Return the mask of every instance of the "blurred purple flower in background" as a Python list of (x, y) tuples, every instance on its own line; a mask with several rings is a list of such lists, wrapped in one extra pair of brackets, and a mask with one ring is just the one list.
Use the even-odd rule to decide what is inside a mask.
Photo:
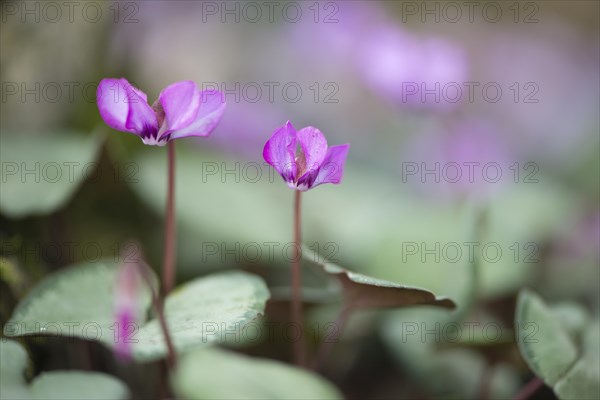
[[(557, 20), (550, 24), (543, 24), (533, 31), (512, 30), (503, 32), (481, 42), (482, 69), (487, 75), (476, 78), (481, 81), (489, 81), (492, 76), (504, 89), (505, 100), (495, 104), (479, 103), (488, 109), (478, 111), (493, 113), (504, 127), (508, 127), (509, 139), (515, 143), (515, 148), (527, 157), (532, 157), (560, 168), (578, 164), (584, 156), (597, 153), (600, 122), (600, 97), (592, 88), (598, 88), (600, 84), (598, 69), (599, 51), (598, 40), (587, 40), (584, 34)], [(574, 152), (579, 156), (573, 157)]]
[(438, 37), (421, 38), (394, 25), (389, 24), (371, 32), (360, 50), (359, 67), (366, 83), (374, 92), (382, 94), (396, 103), (422, 108), (451, 109), (460, 103), (461, 97), (456, 85), (461, 89), (468, 76), (469, 66), (465, 50), (451, 41)]
[(131, 350), (132, 336), (136, 329), (136, 323), (139, 317), (139, 309), (136, 298), (140, 288), (140, 277), (137, 269), (138, 267), (136, 263), (124, 263), (121, 267), (117, 278), (115, 296), (115, 321), (116, 325), (115, 340), (116, 341), (114, 350), (117, 358), (123, 361), (127, 361), (131, 359)]
[[(302, 53), (309, 63), (312, 61), (318, 69), (334, 69), (338, 76), (350, 71), (359, 77), (373, 93), (395, 103), (417, 108), (442, 110), (453, 109), (465, 98), (458, 91), (457, 87), (463, 90), (463, 83), (469, 79), (470, 65), (466, 49), (457, 43), (448, 39), (431, 35), (423, 36), (406, 30), (386, 13), (390, 12), (376, 2), (358, 2), (338, 2), (334, 21), (316, 24), (310, 19), (297, 23), (292, 29), (291, 39), (295, 45), (294, 49)], [(322, 62), (325, 58), (328, 62), (325, 67)]]
[(450, 122), (445, 126), (432, 130), (413, 140), (404, 150), (402, 156), (402, 181), (412, 183), (434, 197), (443, 200), (448, 198), (463, 199), (468, 198), (480, 201), (484, 201), (500, 190), (511, 177), (506, 175), (515, 161), (512, 153), (497, 130), (484, 120), (478, 119), (468, 119)]
[[(259, 161), (261, 152), (264, 145), (264, 132), (271, 129), (281, 121), (285, 119), (285, 114), (278, 104), (271, 104), (263, 102), (252, 103), (248, 102), (234, 102), (228, 102), (227, 111), (219, 124), (219, 129), (223, 134), (214, 136), (208, 144), (203, 143), (203, 148), (209, 146), (246, 160)], [(243, 120), (243, 124), (239, 123)]]
[(192, 136), (208, 136), (215, 128), (222, 116), (226, 104), (224, 96), (218, 91), (214, 90), (200, 91), (193, 81), (183, 81), (175, 83), (165, 88), (160, 94), (159, 98), (151, 107), (148, 103), (146, 94), (133, 86), (125, 79), (103, 79), (98, 86), (97, 95), (97, 102), (100, 114), (103, 119), (111, 128), (122, 131), (132, 133), (140, 137), (145, 144), (163, 146), (170, 140)]
[(326, 139), (320, 131), (313, 127), (305, 127), (297, 132), (289, 120), (285, 125), (277, 129), (265, 145), (263, 152), (263, 156), (266, 162), (275, 168), (290, 188), (302, 191), (306, 191), (324, 183), (332, 183), (337, 184), (341, 182), (346, 158), (350, 145), (348, 144), (328, 147)]
[[(350, 61), (355, 60), (357, 46), (360, 46), (370, 31), (384, 22), (386, 10), (378, 3), (369, 1), (347, 1), (343, 2), (335, 2), (335, 12), (323, 12), (317, 24), (313, 18), (304, 18), (292, 25), (289, 38), (294, 44), (294, 49), (311, 57), (306, 61), (313, 62), (316, 67), (327, 68), (330, 62), (342, 66), (348, 66)], [(324, 65), (321, 61), (324, 58), (328, 60), (328, 65)]]

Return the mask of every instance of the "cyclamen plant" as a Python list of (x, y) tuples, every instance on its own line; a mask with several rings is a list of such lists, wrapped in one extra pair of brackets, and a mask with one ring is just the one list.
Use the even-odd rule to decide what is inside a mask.
[(174, 287), (176, 251), (175, 238), (176, 234), (174, 202), (174, 193), (175, 155), (174, 140), (186, 137), (205, 137), (211, 134), (219, 122), (224, 112), (226, 105), (225, 97), (221, 92), (214, 90), (200, 91), (193, 81), (183, 81), (172, 84), (163, 89), (156, 101), (150, 106), (147, 101), (147, 95), (133, 86), (124, 78), (118, 79), (107, 78), (100, 82), (97, 92), (97, 103), (101, 117), (111, 128), (139, 136), (145, 145), (168, 146), (168, 180), (163, 271), (163, 289), (166, 294)]
[[(98, 87), (97, 100), (101, 117), (111, 128), (140, 136), (145, 145), (168, 146), (168, 186), (166, 216), (163, 273), (164, 293), (168, 293), (173, 288), (175, 273), (174, 161), (174, 147), (173, 140), (190, 136), (208, 136), (214, 130), (221, 118), (226, 104), (223, 94), (215, 90), (199, 91), (194, 82), (188, 81), (177, 82), (165, 88), (151, 107), (148, 103), (146, 94), (134, 87), (125, 79), (103, 79)], [(302, 308), (300, 254), (301, 238), (301, 193), (325, 183), (337, 184), (341, 182), (349, 144), (328, 147), (326, 138), (317, 128), (308, 127), (298, 130), (289, 122), (277, 129), (266, 143), (262, 154), (267, 163), (274, 167), (290, 188), (295, 190), (294, 211), (294, 231), (295, 255), (292, 261), (292, 320), (302, 328)], [(126, 340), (128, 326), (135, 321), (133, 300), (137, 287), (137, 274), (134, 267), (125, 266), (119, 275), (115, 318), (121, 328), (122, 341), (118, 343), (116, 350), (118, 356), (123, 359), (130, 358), (131, 350)], [(298, 365), (307, 366), (303, 340), (294, 343), (294, 358)], [(169, 333), (163, 317), (161, 323), (166, 341), (170, 343)], [(159, 302), (155, 296), (156, 310), (160, 316), (162, 312)], [(174, 360), (174, 349), (169, 345), (169, 352)]]
[[(303, 321), (301, 283), (301, 258), (300, 254), (301, 238), (301, 193), (325, 183), (339, 184), (342, 179), (345, 162), (349, 149), (349, 144), (328, 147), (327, 140), (319, 129), (312, 127), (306, 127), (297, 131), (289, 120), (285, 125), (277, 129), (266, 143), (263, 150), (263, 156), (266, 162), (276, 169), (290, 188), (295, 190), (294, 203), (294, 243), (295, 252), (291, 264), (291, 276), (292, 296), (291, 311), (292, 321), (299, 327), (303, 327)], [(306, 366), (306, 353), (303, 340), (296, 340), (294, 344), (294, 358), (297, 365)]]

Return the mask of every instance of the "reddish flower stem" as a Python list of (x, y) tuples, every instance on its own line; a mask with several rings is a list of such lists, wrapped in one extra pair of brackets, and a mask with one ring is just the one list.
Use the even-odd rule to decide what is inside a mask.
[(163, 287), (165, 295), (171, 291), (174, 285), (175, 277), (175, 270), (176, 254), (175, 250), (176, 236), (176, 225), (174, 205), (175, 189), (175, 145), (174, 141), (169, 141), (167, 145), (168, 151), (168, 178), (167, 199), (165, 216), (164, 247), (163, 272)]
[(301, 192), (296, 189), (294, 200), (294, 255), (291, 264), (291, 274), (292, 296), (291, 309), (292, 323), (299, 328), (301, 333), (299, 339), (293, 342), (293, 352), (295, 364), (302, 367), (306, 367), (306, 358), (305, 343), (303, 325), (302, 296), (301, 261), (301, 253), (300, 249), (301, 243)]
[(155, 312), (159, 322), (160, 327), (163, 333), (167, 349), (167, 363), (170, 369), (174, 369), (177, 363), (177, 355), (168, 328), (164, 314), (164, 304), (159, 294), (155, 289), (150, 267), (143, 261), (141, 263), (141, 271), (145, 282), (151, 292), (152, 301)]

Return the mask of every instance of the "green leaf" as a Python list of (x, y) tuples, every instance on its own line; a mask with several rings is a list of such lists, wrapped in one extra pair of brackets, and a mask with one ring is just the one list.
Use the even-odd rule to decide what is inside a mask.
[(16, 341), (7, 341), (3, 340), (0, 344), (0, 376), (2, 384), (0, 388), (0, 399), (30, 399), (41, 400), (48, 399), (54, 400), (58, 399), (63, 400), (75, 399), (80, 400), (90, 399), (123, 400), (129, 398), (129, 389), (119, 380), (103, 373), (71, 371), (56, 371), (43, 373), (36, 377), (29, 386), (26, 382), (23, 375), (28, 363), (28, 358), (25, 349)]
[[(472, 327), (452, 319), (457, 313), (450, 314), (435, 308), (426, 309), (406, 308), (391, 312), (387, 315), (381, 328), (381, 336), (397, 363), (413, 381), (417, 382), (425, 393), (434, 398), (450, 399), (463, 398), (476, 398), (480, 393), (483, 374), (486, 369), (490, 372), (489, 398), (511, 399), (517, 392), (520, 386), (519, 374), (509, 365), (502, 363), (490, 363), (479, 349), (468, 347), (445, 347), (455, 340), (471, 337)], [(459, 327), (459, 332), (450, 332), (448, 328)]]
[[(4, 327), (4, 335), (11, 337), (45, 334), (74, 337), (99, 341), (111, 348), (115, 345), (114, 291), (119, 265), (113, 262), (106, 260), (100, 263), (73, 265), (49, 276), (31, 291), (16, 307), (11, 318)], [(269, 293), (262, 279), (255, 275), (242, 272), (225, 272), (195, 279), (174, 290), (165, 300), (165, 315), (176, 349), (180, 351), (229, 339), (237, 340), (243, 332), (243, 327), (263, 312)], [(154, 319), (149, 321), (139, 321), (140, 325), (131, 335), (134, 358), (140, 361), (154, 360), (165, 356), (167, 351), (158, 321)], [(142, 289), (138, 295), (138, 303), (142, 316), (150, 309), (151, 297), (149, 289)], [(230, 332), (237, 332), (237, 337)]]
[(545, 381), (548, 385), (553, 386), (575, 361), (577, 357), (577, 349), (571, 338), (557, 317), (538, 295), (524, 288), (518, 296), (515, 321), (518, 347), (525, 360), (534, 373)]
[(97, 399), (110, 400), (124, 400), (129, 398), (129, 389), (119, 380), (103, 373), (74, 371), (55, 371), (40, 374), (31, 384), (30, 389), (34, 399), (63, 400), (83, 400), (88, 399), (93, 400)]
[(388, 281), (374, 278), (363, 274), (353, 272), (327, 261), (313, 252), (305, 245), (302, 249), (302, 256), (322, 266), (323, 271), (337, 279), (341, 284), (346, 303), (358, 308), (393, 308), (417, 305), (428, 305), (452, 309), (456, 306), (453, 301), (444, 297), (437, 298), (432, 292), (421, 288), (403, 285)]
[[(573, 305), (548, 307), (538, 295), (526, 290), (521, 290), (517, 303), (516, 324), (519, 325), (520, 333), (517, 339), (521, 353), (534, 373), (545, 381), (561, 399), (595, 399), (600, 398), (600, 321), (582, 321), (588, 316), (586, 312)], [(571, 315), (567, 318), (566, 311), (571, 310)], [(529, 324), (528, 332), (523, 327)]]
[(581, 357), (566, 375), (556, 383), (554, 390), (560, 399), (596, 399), (600, 398), (600, 323), (596, 321), (595, 323), (590, 324), (584, 334), (583, 347), (582, 345)]
[[(51, 274), (30, 291), (16, 306), (11, 318), (4, 327), (4, 334), (9, 337), (45, 334), (74, 337), (99, 341), (111, 347), (114, 343), (114, 306), (115, 290), (119, 265), (111, 260), (103, 260), (96, 263), (85, 263), (73, 265)], [(148, 310), (151, 303), (151, 297), (148, 289), (140, 290), (138, 303), (142, 311)]]
[(578, 341), (582, 333), (585, 329), (589, 322), (590, 316), (586, 309), (577, 303), (571, 302), (563, 302), (550, 307), (554, 315), (560, 320), (562, 325), (575, 341)]
[[(267, 287), (261, 278), (255, 275), (242, 272), (226, 272), (211, 275), (191, 281), (178, 288), (167, 297), (165, 305), (165, 315), (176, 349), (182, 352), (194, 347), (210, 344), (215, 342), (242, 341), (243, 327), (263, 313), (269, 294)], [(154, 319), (141, 328), (136, 338), (139, 342), (134, 345), (134, 355), (137, 359), (144, 360), (155, 359), (166, 355), (166, 349), (158, 321)]]
[(33, 135), (27, 134), (3, 134), (0, 138), (0, 159), (2, 159), (2, 191), (0, 191), (0, 212), (12, 218), (22, 218), (27, 216), (48, 214), (62, 207), (73, 195), (85, 178), (94, 176), (94, 163), (104, 138), (98, 134), (85, 136), (73, 133)]
[(319, 376), (305, 370), (293, 367), (276, 361), (252, 358), (227, 351), (213, 348), (199, 350), (186, 354), (183, 358), (172, 380), (174, 388), (178, 396), (184, 399), (265, 399), (269, 398), (286, 399), (342, 399), (341, 394), (334, 386)]

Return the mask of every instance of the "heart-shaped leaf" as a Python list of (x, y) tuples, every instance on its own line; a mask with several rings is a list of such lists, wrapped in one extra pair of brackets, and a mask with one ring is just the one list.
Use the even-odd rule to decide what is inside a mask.
[(26, 383), (23, 375), (28, 363), (28, 358), (24, 348), (17, 342), (11, 340), (0, 342), (0, 376), (2, 384), (0, 388), (0, 399), (25, 399), (42, 400), (46, 399), (77, 400), (93, 399), (122, 400), (129, 398), (129, 390), (120, 380), (102, 373), (74, 371), (56, 371), (42, 373), (33, 380), (30, 385)]
[[(215, 342), (242, 341), (243, 327), (264, 312), (265, 304), (269, 297), (268, 289), (259, 276), (237, 271), (214, 274), (191, 281), (175, 289), (167, 298), (165, 304), (165, 317), (177, 351), (184, 351), (190, 348)], [(138, 341), (133, 347), (134, 355), (137, 359), (146, 360), (159, 358), (166, 354), (166, 346), (157, 320), (152, 320), (143, 326), (136, 337)]]
[(50, 213), (64, 205), (72, 196), (83, 181), (88, 177), (94, 177), (95, 161), (104, 138), (98, 134), (85, 136), (73, 133), (62, 133), (60, 134), (21, 135), (13, 134), (3, 134), (0, 138), (0, 157), (2, 161), (2, 191), (0, 191), (0, 212), (12, 218), (20, 218), (32, 215), (42, 215)]
[[(595, 399), (600, 398), (600, 325), (598, 321), (588, 321), (584, 324), (581, 319), (588, 314), (579, 312), (573, 316), (566, 318), (565, 313), (565, 307), (548, 307), (538, 295), (524, 288), (518, 296), (515, 324), (518, 329), (517, 341), (522, 355), (533, 372), (547, 384), (552, 387), (560, 399)], [(566, 309), (573, 309), (572, 305)]]
[(407, 286), (384, 280), (378, 279), (362, 274), (353, 272), (329, 262), (305, 246), (301, 249), (303, 257), (313, 261), (321, 267), (325, 273), (335, 277), (341, 285), (346, 304), (352, 307), (361, 308), (393, 308), (417, 305), (428, 305), (452, 309), (456, 307), (453, 301), (444, 297), (437, 298), (432, 292), (418, 287)]
[[(4, 335), (11, 337), (30, 335), (48, 335), (67, 336), (100, 341), (110, 347), (114, 345), (115, 326), (114, 311), (115, 290), (119, 265), (111, 260), (102, 260), (95, 263), (85, 263), (73, 265), (49, 275), (29, 292), (16, 306), (10, 319), (4, 326)], [(150, 291), (144, 288), (138, 292), (138, 304), (142, 311), (148, 310), (151, 304)]]
[[(81, 264), (66, 268), (49, 276), (30, 292), (16, 307), (11, 318), (4, 327), (4, 335), (13, 337), (29, 335), (53, 335), (75, 337), (99, 341), (111, 348), (115, 345), (116, 331), (113, 306), (115, 296), (114, 291), (119, 265), (108, 260), (94, 264)], [(183, 351), (195, 346), (202, 346), (215, 342), (236, 339), (231, 333), (234, 329), (240, 335), (244, 326), (263, 312), (269, 293), (262, 279), (255, 275), (242, 272), (223, 272), (195, 279), (174, 290), (165, 300), (165, 316), (177, 351)], [(129, 338), (132, 344), (134, 358), (139, 361), (154, 360), (165, 356), (167, 351), (157, 319), (148, 321), (141, 321)], [(144, 312), (150, 310), (151, 298), (149, 289), (138, 293), (138, 303)]]
[(553, 386), (575, 361), (577, 357), (577, 348), (557, 317), (538, 295), (528, 290), (522, 290), (518, 297), (515, 321), (517, 336), (517, 342), (521, 353), (534, 373), (545, 381), (548, 385)]
[(286, 399), (342, 399), (341, 394), (334, 386), (319, 376), (307, 371), (276, 361), (253, 358), (215, 348), (197, 350), (186, 354), (182, 359), (172, 380), (177, 395), (183, 399), (265, 399), (269, 398)]

